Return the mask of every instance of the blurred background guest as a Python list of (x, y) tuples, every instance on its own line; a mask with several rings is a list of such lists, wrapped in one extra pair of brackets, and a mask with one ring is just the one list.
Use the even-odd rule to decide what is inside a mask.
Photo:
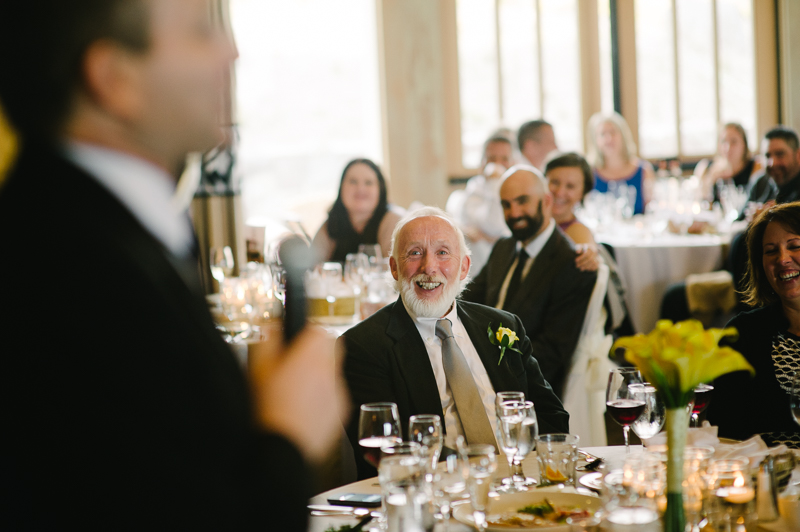
[(588, 244), (594, 247), (596, 243), (590, 230), (575, 217), (574, 210), (576, 204), (581, 203), (588, 192), (594, 188), (594, 179), (591, 169), (585, 159), (577, 153), (572, 152), (555, 155), (545, 163), (545, 174), (550, 192), (553, 197), (552, 215), (557, 225), (577, 244)]
[(718, 426), (720, 437), (745, 439), (759, 433), (768, 445), (786, 444), (794, 448), (800, 448), (800, 428), (795, 421), (789, 408), (794, 372), (800, 365), (800, 263), (800, 202), (774, 206), (760, 213), (751, 226), (747, 238), (748, 255), (745, 302), (759, 308), (737, 315), (728, 325), (736, 328), (740, 336), (731, 346), (743, 354), (755, 369), (755, 376), (751, 379), (749, 374), (741, 371), (723, 376), (715, 381), (715, 396), (709, 408), (708, 418), (711, 423)]
[(717, 183), (733, 184), (738, 187), (748, 187), (752, 175), (759, 169), (749, 151), (745, 130), (740, 124), (732, 122), (722, 126), (719, 136), (717, 153), (711, 163), (706, 159), (701, 160), (695, 169), (695, 174), (701, 178), (704, 197), (709, 200), (720, 202), (720, 197)]
[(315, 235), (313, 242), (320, 260), (326, 261), (345, 262), (347, 254), (357, 252), (360, 244), (379, 244), (384, 257), (389, 256), (391, 245), (391, 234), (402, 213), (388, 205), (386, 183), (381, 171), (375, 163), (368, 159), (354, 159), (347, 164), (342, 175), (338, 196), (331, 209), (327, 220)]
[(519, 129), (517, 139), (520, 151), (530, 164), (539, 170), (543, 170), (544, 161), (549, 154), (558, 149), (556, 143), (552, 125), (542, 119), (525, 122)]
[(467, 239), (467, 243), (472, 253), (472, 263), (471, 270), (473, 274), (479, 271), (486, 262), (494, 244), (499, 238), (510, 235), (504, 219), (499, 193), (501, 177), (514, 161), (512, 140), (496, 131), (484, 144), (482, 164), (482, 173), (469, 179), (464, 191), (454, 191), (447, 203), (448, 211), (458, 222)]
[(619, 185), (624, 184), (633, 187), (636, 191), (633, 213), (639, 214), (644, 212), (644, 207), (649, 201), (655, 177), (651, 163), (637, 157), (636, 147), (628, 125), (624, 118), (618, 113), (607, 114), (597, 113), (590, 118), (586, 131), (587, 139), (587, 159), (593, 168), (595, 177), (595, 189), (605, 193)]

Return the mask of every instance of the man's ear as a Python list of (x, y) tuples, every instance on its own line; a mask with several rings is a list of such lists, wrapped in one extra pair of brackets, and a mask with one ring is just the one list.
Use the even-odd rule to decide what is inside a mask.
[(92, 44), (85, 53), (83, 61), (83, 85), (86, 98), (102, 111), (124, 120), (131, 119), (139, 113), (142, 103), (140, 77), (141, 57), (108, 40), (99, 40)]
[(461, 262), (460, 280), (464, 280), (467, 276), (469, 272), (471, 264), (471, 258), (469, 255), (465, 255)]
[(392, 256), (391, 255), (389, 261), (391, 273), (394, 279), (397, 280), (398, 278), (398, 266), (396, 261), (394, 257)]

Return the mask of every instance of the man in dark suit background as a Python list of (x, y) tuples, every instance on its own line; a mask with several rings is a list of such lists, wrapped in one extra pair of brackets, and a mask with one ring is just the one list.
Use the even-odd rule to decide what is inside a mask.
[[(468, 443), (494, 443), (495, 415), (495, 393), (502, 391), (522, 391), (535, 405), (541, 433), (568, 432), (568, 414), (543, 377), (536, 360), (531, 356), (532, 346), (519, 319), (509, 313), (456, 299), (468, 274), (470, 260), (463, 234), (448, 215), (436, 208), (428, 207), (411, 213), (397, 224), (392, 239), (391, 271), (400, 295), (397, 301), (346, 332), (340, 339), (345, 355), (344, 372), (354, 403), (348, 434), (356, 452), (359, 478), (375, 475), (375, 470), (364, 461), (358, 442), (358, 410), (361, 404), (382, 401), (397, 402), (403, 434), (407, 431), (409, 416), (417, 414), (435, 414), (441, 416), (446, 433), (445, 446), (454, 448), (457, 435), (465, 435)], [(494, 332), (501, 325), (517, 333), (520, 341), (514, 345), (521, 353), (507, 349), (501, 361), (499, 348), (489, 342), (487, 330), (490, 326)], [(453, 339), (470, 376), (465, 383), (448, 369), (447, 344)], [(482, 424), (489, 430), (486, 441), (479, 441), (480, 435), (473, 436), (476, 424)], [(467, 409), (464, 386), (476, 391), (475, 401)], [(448, 329), (446, 334), (441, 329), (445, 324)]]
[(4, 439), (0, 459), (0, 528), (9, 530), (85, 528), (258, 529), (305, 530), (310, 483), (305, 462), (320, 458), (338, 435), (343, 396), (337, 391), (331, 341), (321, 331), (305, 330), (286, 348), (277, 339), (263, 347), (276, 361), (251, 367), (251, 386), (211, 320), (197, 277), (189, 219), (170, 205), (178, 173), (188, 151), (208, 150), (221, 140), (221, 84), (236, 55), (233, 45), (211, 22), (208, 3), (194, 0), (32, 0), (6, 4), (0, 22), (0, 100), (22, 140), (22, 150), (0, 191), (0, 277), (6, 281), (0, 303), (0, 405)]
[(535, 168), (519, 165), (507, 171), (500, 193), (506, 222), (512, 232), (512, 237), (499, 240), (495, 245), (487, 263), (466, 289), (463, 299), (498, 308), (519, 316), (531, 341), (533, 355), (539, 363), (542, 373), (558, 396), (562, 397), (564, 384), (596, 279), (596, 273), (579, 271), (576, 266), (576, 253), (574, 245), (556, 226), (551, 214), (552, 200), (544, 179)]

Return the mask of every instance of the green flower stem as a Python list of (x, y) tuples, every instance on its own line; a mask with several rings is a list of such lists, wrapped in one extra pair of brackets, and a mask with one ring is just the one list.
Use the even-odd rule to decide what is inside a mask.
[(685, 517), (682, 493), (683, 471), (683, 457), (686, 444), (688, 425), (688, 414), (686, 406), (682, 406), (675, 408), (668, 408), (666, 412), (666, 426), (668, 443), (667, 476), (667, 507), (664, 517), (664, 532), (684, 532), (685, 526)]

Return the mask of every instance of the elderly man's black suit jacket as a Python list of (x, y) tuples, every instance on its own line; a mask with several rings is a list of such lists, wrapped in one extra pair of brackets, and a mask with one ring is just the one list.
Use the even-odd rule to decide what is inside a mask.
[(71, 528), (244, 530), (255, 529), (305, 530), (310, 483), (301, 455), (286, 439), (257, 428), (245, 375), (214, 326), (198, 283), (192, 283), (192, 262), (177, 260), (102, 186), (49, 147), (27, 142), (15, 168), (0, 188), (0, 278), (4, 279), (0, 307), (0, 414), (3, 437), (0, 454), (0, 530), (59, 530)]
[[(563, 397), (563, 389), (591, 295), (596, 281), (596, 272), (580, 272), (575, 265), (576, 254), (573, 244), (557, 227), (534, 261), (532, 267), (516, 292), (507, 294), (503, 309), (520, 317), (531, 341), (533, 355), (538, 361), (544, 376), (559, 397)], [(494, 307), (498, 303), (500, 290), (516, 254), (516, 239), (506, 237), (496, 243), (486, 265), (469, 285), (463, 295), (463, 299)]]
[[(375, 475), (375, 470), (364, 461), (358, 442), (358, 417), (360, 405), (369, 402), (388, 401), (397, 403), (403, 434), (407, 432), (409, 416), (421, 414), (435, 414), (444, 419), (436, 381), (426, 348), (417, 328), (400, 299), (348, 331), (339, 339), (345, 351), (344, 372), (354, 405), (347, 433), (354, 448), (360, 479)], [(540, 433), (568, 432), (569, 415), (542, 376), (538, 363), (531, 355), (532, 346), (519, 319), (511, 314), (488, 307), (459, 300), (457, 312), (475, 348), (482, 360), (495, 391), (522, 391), (535, 405)], [(508, 349), (499, 365), (499, 348), (489, 342), (487, 330), (491, 326), (494, 331), (501, 323), (516, 332), (521, 339), (517, 347), (523, 354)]]

